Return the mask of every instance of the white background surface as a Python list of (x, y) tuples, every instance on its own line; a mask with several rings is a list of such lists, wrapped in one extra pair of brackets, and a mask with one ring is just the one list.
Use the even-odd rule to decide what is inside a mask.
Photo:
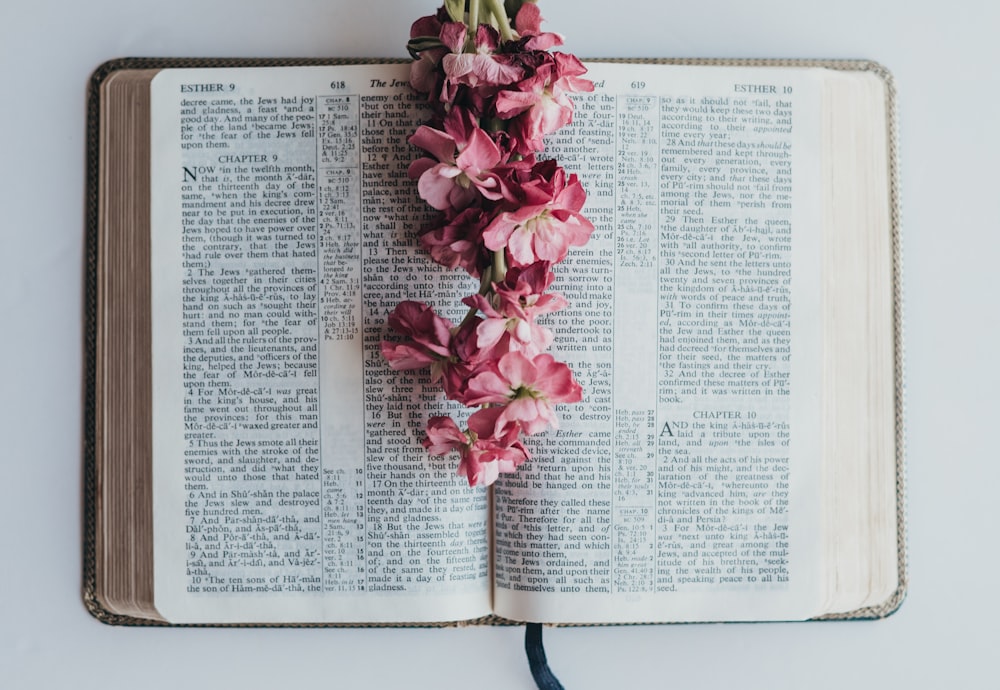
[[(546, 646), (552, 666), (568, 689), (628, 687), (715, 688), (995, 688), (1000, 557), (997, 342), (1000, 335), (996, 277), (1000, 246), (1000, 76), (1000, 11), (994, 1), (943, 2), (852, 0), (814, 2), (542, 0), (548, 28), (568, 36), (567, 49), (582, 56), (870, 58), (893, 70), (898, 89), (905, 261), (910, 592), (901, 610), (887, 620), (872, 622), (627, 627), (546, 630)], [(312, 1), (218, 0), (0, 0), (0, 543), (0, 686), (7, 688), (533, 688), (521, 648), (523, 628), (304, 630), (133, 629), (108, 627), (89, 617), (81, 603), (82, 280), (86, 82), (93, 69), (107, 59), (124, 56), (402, 56), (410, 22), (436, 9), (430, 0)]]

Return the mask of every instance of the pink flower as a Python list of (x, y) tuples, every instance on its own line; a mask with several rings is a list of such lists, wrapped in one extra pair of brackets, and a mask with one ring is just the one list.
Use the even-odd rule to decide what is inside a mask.
[(501, 309), (506, 313), (521, 319), (533, 319), (538, 315), (555, 312), (568, 306), (566, 299), (557, 294), (544, 294), (555, 278), (547, 262), (538, 262), (524, 267), (515, 266), (508, 270), (505, 280), (499, 284), (494, 284), (494, 290), (501, 303)]
[(430, 367), (431, 380), (435, 382), (440, 380), (447, 398), (466, 404), (468, 382), (484, 368), (485, 364), (495, 358), (491, 347), (482, 347), (477, 343), (476, 330), (482, 319), (477, 317), (466, 320), (458, 327), (454, 327), (450, 321), (436, 315), (431, 307), (420, 302), (405, 301), (398, 304), (388, 318), (389, 326), (398, 333), (410, 338), (401, 343), (382, 341), (380, 345), (382, 354), (394, 370), (400, 370)]
[(442, 11), (440, 7), (437, 13), (419, 18), (411, 24), (410, 35), (410, 39), (439, 37), (444, 21), (447, 17), (447, 13)]
[(544, 51), (563, 44), (563, 37), (558, 34), (541, 32), (540, 26), (543, 19), (536, 4), (527, 2), (522, 5), (515, 18), (515, 29), (522, 38), (528, 37), (523, 46), (529, 50), (540, 50)]
[(445, 224), (439, 227), (427, 229), (420, 236), (420, 243), (427, 250), (434, 261), (449, 268), (461, 267), (474, 277), (479, 277), (484, 266), (488, 265), (490, 256), (482, 242), (482, 232), (490, 218), (479, 208), (471, 207), (463, 210), (453, 217), (449, 218), (445, 216)]
[(544, 149), (543, 137), (572, 122), (573, 104), (567, 94), (575, 92), (588, 92), (593, 90), (593, 83), (579, 77), (587, 71), (575, 56), (555, 52), (545, 62), (539, 66), (533, 75), (516, 84), (514, 89), (506, 89), (499, 92), (496, 99), (496, 111), (501, 118), (508, 119), (516, 116), (508, 130), (519, 144), (518, 151), (524, 153), (540, 151)]
[(443, 46), (438, 38), (442, 27), (441, 18), (440, 14), (423, 17), (415, 21), (411, 27), (408, 48), (416, 59), (411, 63), (410, 72), (410, 84), (418, 92), (437, 95), (443, 78), (438, 68), (441, 58), (449, 52), (447, 48)]
[(482, 320), (477, 317), (465, 320), (453, 333), (450, 344), (451, 355), (441, 366), (442, 384), (446, 397), (466, 405), (468, 382), (495, 358), (492, 348), (483, 348), (479, 346), (476, 331)]
[(496, 403), (505, 405), (495, 421), (498, 430), (513, 422), (519, 424), (527, 434), (539, 433), (549, 426), (557, 427), (557, 420), (552, 404), (563, 402), (567, 403), (578, 402), (582, 399), (582, 388), (574, 379), (568, 366), (555, 360), (550, 354), (541, 354), (529, 359), (521, 353), (512, 351), (502, 356), (495, 366), (473, 377), (468, 384), (466, 405), (478, 405)]
[(413, 61), (410, 66), (410, 84), (413, 89), (421, 93), (429, 94), (435, 92), (442, 80), (438, 68), (441, 58), (448, 53), (443, 49), (424, 50), (420, 55), (419, 59)]
[(418, 179), (418, 192), (430, 205), (439, 210), (453, 209), (460, 210), (472, 203), (479, 194), (489, 199), (501, 199), (498, 180), (491, 170), (501, 162), (501, 152), (489, 135), (475, 124), (470, 113), (462, 108), (453, 108), (444, 120), (444, 132), (422, 124), (409, 139), (411, 143), (430, 152), (435, 158), (420, 158), (411, 164), (408, 172), (411, 179)]
[(463, 85), (480, 91), (484, 89), (491, 92), (497, 87), (513, 83), (521, 79), (525, 75), (523, 69), (515, 63), (510, 55), (496, 53), (499, 46), (499, 34), (491, 25), (481, 24), (476, 29), (474, 44), (475, 52), (464, 52), (467, 30), (466, 24), (452, 22), (444, 25), (441, 32), (441, 40), (452, 52), (443, 57), (441, 62), (445, 76), (445, 84), (442, 90), (442, 101), (455, 101), (456, 87)]
[[(525, 193), (527, 189), (536, 184), (541, 176), (538, 170), (544, 165), (551, 163), (553, 171), (556, 164), (552, 161), (538, 162), (533, 153), (519, 158), (516, 156), (494, 170), (498, 182), (502, 200), (514, 205), (522, 205), (526, 202)], [(498, 146), (505, 146), (509, 156), (516, 147), (516, 143), (505, 131), (494, 135), (498, 141)], [(539, 202), (547, 198), (543, 195), (538, 197)]]
[(453, 451), (459, 452), (461, 458), (457, 473), (468, 478), (469, 486), (490, 485), (498, 478), (499, 474), (512, 472), (531, 456), (518, 439), (518, 429), (516, 425), (505, 425), (497, 432), (498, 425), (497, 420), (501, 411), (499, 408), (487, 408), (478, 411), (469, 417), (469, 432), (462, 432), (450, 417), (433, 417), (428, 421), (427, 436), (423, 444), (431, 455), (442, 456)]
[(567, 178), (563, 168), (556, 168), (551, 181), (551, 188), (546, 190), (543, 185), (523, 186), (524, 193), (534, 202), (499, 214), (484, 231), (483, 236), (486, 246), (493, 252), (506, 247), (510, 255), (518, 265), (524, 266), (540, 261), (558, 263), (564, 259), (570, 246), (581, 246), (587, 242), (595, 227), (580, 212), (587, 196), (575, 174)]
[(483, 295), (475, 295), (462, 300), (467, 304), (482, 311), (486, 316), (477, 326), (477, 343), (482, 349), (491, 348), (501, 353), (516, 351), (531, 357), (547, 349), (554, 337), (550, 330), (527, 318), (523, 318), (515, 313), (497, 311)]
[(463, 302), (482, 311), (486, 318), (477, 326), (477, 344), (481, 349), (493, 348), (500, 353), (518, 351), (529, 357), (533, 357), (548, 348), (553, 339), (552, 331), (534, 322), (537, 315), (553, 312), (566, 307), (566, 299), (556, 294), (542, 295), (554, 278), (546, 262), (539, 262), (523, 269), (519, 267), (510, 268), (503, 283), (493, 283), (494, 298), (492, 303), (482, 295), (476, 295), (466, 298)]
[(450, 417), (442, 416), (434, 416), (428, 420), (426, 437), (422, 443), (431, 455), (442, 456), (450, 452), (458, 450), (469, 444), (470, 440), (466, 433), (462, 432), (457, 425)]
[(389, 326), (402, 335), (409, 336), (410, 340), (400, 343), (381, 341), (381, 351), (391, 368), (398, 370), (420, 368), (431, 365), (432, 380), (438, 380), (441, 376), (446, 360), (451, 356), (452, 326), (451, 322), (436, 315), (428, 305), (414, 301), (405, 301), (398, 304), (388, 318)]

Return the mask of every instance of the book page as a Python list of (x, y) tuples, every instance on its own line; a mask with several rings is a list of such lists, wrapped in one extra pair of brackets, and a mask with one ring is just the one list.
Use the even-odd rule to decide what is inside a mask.
[(431, 279), (433, 264), (418, 254), (414, 234), (430, 211), (405, 174), (414, 152), (405, 139), (427, 115), (407, 86), (407, 65), (163, 71), (153, 82), (153, 255), (155, 601), (159, 612), (172, 622), (420, 622), (467, 619), (490, 613), (487, 492), (464, 487), (449, 459), (429, 460), (419, 443), (427, 416), (444, 413), (443, 403), (419, 376), (392, 373), (379, 353), (387, 312), (403, 298), (453, 305), (466, 290), (455, 273)]
[[(404, 173), (417, 152), (404, 141), (425, 115), (406, 87), (405, 66), (165, 72), (154, 82), (154, 360), (157, 607), (172, 621), (425, 621), (469, 618), (489, 613), (486, 495), (454, 476), (454, 458), (430, 459), (419, 445), (427, 417), (447, 409), (425, 376), (391, 372), (377, 353), (387, 312), (402, 298), (426, 301), (458, 321), (458, 298), (478, 289), (469, 276), (435, 266), (416, 247), (415, 232), (432, 214)], [(590, 64), (596, 93), (577, 96), (576, 124), (553, 138), (546, 153), (583, 178), (596, 234), (561, 266), (555, 287), (572, 305), (551, 318), (556, 354), (570, 363), (587, 392), (584, 404), (561, 409), (562, 428), (531, 440), (532, 464), (496, 486), (496, 613), (513, 618), (565, 622), (802, 618), (812, 614), (818, 595), (818, 282), (818, 187), (816, 90), (806, 71)]]
[(800, 619), (814, 615), (820, 604), (820, 312), (819, 82), (812, 70), (588, 64), (596, 92), (577, 96), (574, 124), (553, 137), (549, 153), (581, 177), (589, 196), (584, 211), (597, 228), (589, 243), (560, 265), (553, 289), (567, 296), (571, 307), (552, 317), (556, 355), (568, 362), (585, 388), (584, 404), (560, 408), (560, 429), (532, 439), (533, 460), (518, 476), (501, 478), (496, 487), (496, 612), (521, 621), (610, 622)]

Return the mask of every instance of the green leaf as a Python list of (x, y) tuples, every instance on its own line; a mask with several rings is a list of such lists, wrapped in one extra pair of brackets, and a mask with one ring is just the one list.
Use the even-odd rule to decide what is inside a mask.
[(444, 7), (453, 21), (465, 23), (465, 0), (444, 0)]
[(437, 36), (420, 36), (410, 39), (407, 44), (407, 50), (413, 59), (418, 59), (421, 52), (429, 49), (445, 47)]

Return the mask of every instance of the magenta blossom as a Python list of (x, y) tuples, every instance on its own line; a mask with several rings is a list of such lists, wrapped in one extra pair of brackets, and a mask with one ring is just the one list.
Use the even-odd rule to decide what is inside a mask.
[(447, 48), (434, 39), (439, 36), (442, 26), (441, 18), (440, 14), (423, 17), (415, 21), (411, 27), (410, 34), (411, 43), (420, 42), (424, 43), (415, 60), (411, 63), (410, 72), (410, 84), (418, 92), (429, 94), (436, 94), (443, 80), (440, 74), (439, 65), (441, 59), (449, 52)]
[(563, 44), (563, 38), (560, 34), (542, 32), (540, 26), (543, 19), (537, 5), (533, 3), (527, 2), (522, 5), (515, 18), (515, 28), (520, 36), (528, 39), (523, 43), (526, 49), (536, 51), (544, 51)]
[(567, 306), (567, 300), (559, 294), (544, 294), (555, 278), (547, 262), (539, 262), (523, 267), (514, 267), (509, 270), (503, 282), (499, 284), (494, 283), (494, 291), (499, 301), (501, 311), (524, 320), (533, 320), (536, 316), (561, 310)]
[(446, 397), (466, 405), (468, 384), (471, 379), (488, 365), (495, 357), (493, 348), (480, 346), (478, 342), (477, 329), (482, 320), (479, 316), (464, 319), (462, 324), (453, 331), (450, 344), (451, 355), (441, 366), (442, 384)]
[(471, 113), (454, 107), (444, 119), (444, 132), (425, 125), (420, 126), (408, 141), (431, 153), (435, 158), (424, 157), (412, 162), (408, 171), (411, 179), (418, 179), (418, 191), (421, 197), (438, 210), (460, 210), (468, 206), (480, 195), (489, 199), (501, 199), (498, 180), (491, 170), (501, 162), (501, 152), (490, 136), (473, 122)]
[(437, 315), (429, 305), (414, 301), (403, 301), (389, 314), (388, 323), (394, 331), (410, 338), (401, 343), (382, 341), (380, 347), (383, 356), (394, 370), (419, 369), (429, 367), (432, 382), (441, 381), (447, 398), (464, 402), (469, 380), (483, 369), (484, 363), (493, 358), (493, 348), (481, 347), (477, 344), (476, 330), (482, 319), (477, 317), (468, 319), (456, 328), (450, 321)]
[(458, 86), (463, 85), (479, 90), (486, 89), (491, 92), (497, 88), (520, 80), (524, 75), (523, 69), (515, 63), (511, 56), (497, 53), (499, 45), (499, 34), (491, 25), (480, 24), (475, 31), (474, 52), (464, 52), (467, 33), (467, 25), (453, 21), (444, 25), (440, 34), (442, 43), (452, 51), (441, 60), (445, 78), (445, 84), (442, 90), (442, 100), (454, 100)]
[(518, 423), (527, 434), (535, 434), (551, 426), (559, 426), (552, 404), (557, 403), (568, 403), (579, 402), (582, 398), (582, 388), (575, 380), (569, 367), (557, 361), (550, 354), (540, 354), (531, 359), (518, 352), (509, 352), (499, 359), (495, 366), (473, 377), (468, 384), (468, 405), (497, 404), (505, 405), (496, 421), (498, 429), (510, 423)]
[(540, 353), (549, 347), (554, 337), (550, 330), (515, 313), (495, 309), (483, 295), (475, 295), (462, 300), (468, 305), (481, 311), (487, 317), (481, 321), (477, 328), (477, 344), (482, 348), (492, 348), (501, 353), (516, 351), (531, 357)]
[(490, 218), (479, 208), (471, 207), (463, 210), (449, 219), (446, 214), (443, 226), (427, 229), (421, 233), (420, 242), (435, 262), (449, 268), (461, 267), (474, 277), (479, 277), (483, 266), (489, 265), (490, 257), (482, 242), (482, 232)]
[(530, 76), (514, 85), (514, 89), (506, 89), (499, 92), (496, 99), (497, 114), (504, 119), (514, 118), (509, 131), (519, 144), (518, 152), (525, 153), (544, 150), (543, 137), (572, 122), (573, 106), (568, 93), (593, 91), (593, 82), (579, 77), (587, 71), (575, 56), (555, 53)]
[(497, 419), (501, 412), (501, 408), (484, 408), (469, 417), (469, 430), (463, 433), (451, 418), (440, 416), (431, 418), (428, 423), (427, 434), (423, 444), (431, 455), (442, 456), (453, 451), (459, 452), (461, 459), (457, 472), (461, 476), (467, 477), (470, 486), (491, 485), (501, 473), (513, 472), (531, 456), (518, 439), (518, 429), (516, 425), (505, 425), (497, 433)]
[[(576, 175), (570, 175), (568, 179), (563, 168), (557, 168), (552, 178), (551, 195), (546, 201), (531, 203), (499, 214), (484, 231), (483, 236), (486, 246), (495, 251), (506, 247), (510, 255), (517, 264), (523, 266), (540, 261), (558, 263), (564, 259), (570, 246), (581, 246), (587, 242), (595, 227), (580, 212), (587, 197)], [(538, 192), (541, 188), (536, 186), (531, 191)]]
[(535, 322), (535, 316), (556, 311), (566, 306), (566, 300), (558, 294), (543, 294), (554, 278), (546, 262), (539, 262), (523, 269), (515, 267), (509, 270), (502, 284), (493, 283), (494, 296), (492, 302), (482, 295), (475, 295), (462, 301), (468, 305), (476, 308), (486, 316), (477, 327), (477, 343), (482, 349), (493, 348), (499, 353), (518, 351), (529, 357), (533, 357), (548, 348), (554, 338), (551, 331)]
[(437, 380), (441, 377), (444, 365), (451, 354), (451, 330), (453, 326), (449, 320), (437, 316), (428, 305), (414, 301), (405, 301), (398, 304), (388, 318), (388, 322), (391, 328), (410, 339), (402, 343), (381, 342), (381, 352), (394, 370), (402, 370), (431, 366), (432, 380)]

